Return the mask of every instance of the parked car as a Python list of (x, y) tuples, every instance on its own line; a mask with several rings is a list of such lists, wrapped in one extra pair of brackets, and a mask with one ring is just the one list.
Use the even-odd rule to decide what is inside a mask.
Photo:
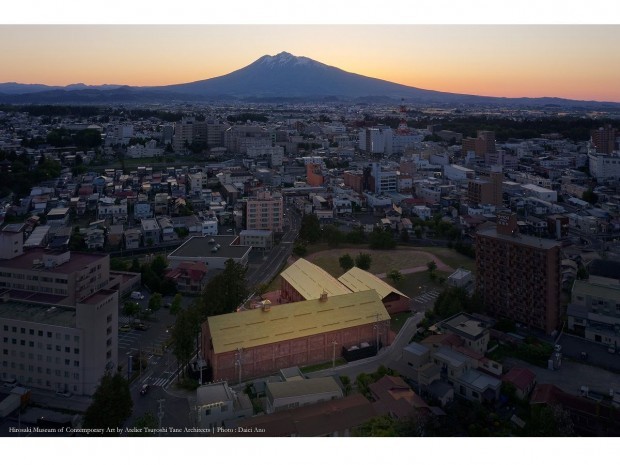
[(124, 332), (128, 332), (132, 329), (130, 325), (124, 325), (120, 327), (119, 326), (119, 331)]
[(59, 396), (68, 398), (72, 396), (72, 393), (68, 391), (56, 391), (56, 395)]
[(133, 299), (138, 300), (142, 300), (144, 299), (144, 295), (141, 292), (137, 291), (132, 291), (130, 297)]
[(145, 331), (149, 328), (146, 324), (142, 323), (135, 323), (132, 328), (140, 331)]
[(147, 393), (149, 389), (149, 385), (147, 384), (143, 384), (140, 390), (140, 394), (143, 395), (147, 394)]
[(11, 379), (6, 381), (3, 383), (3, 386), (9, 388), (13, 388), (17, 386), (18, 384), (17, 380), (15, 379)]

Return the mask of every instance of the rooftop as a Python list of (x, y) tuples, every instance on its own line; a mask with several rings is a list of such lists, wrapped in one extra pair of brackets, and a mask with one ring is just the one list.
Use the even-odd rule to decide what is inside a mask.
[(368, 272), (357, 267), (353, 267), (337, 279), (352, 291), (357, 292), (363, 290), (373, 289), (377, 291), (382, 299), (392, 293), (408, 298), (407, 296), (376, 276)]
[(533, 248), (549, 250), (555, 248), (555, 247), (560, 248), (560, 243), (556, 241), (531, 236), (519, 235), (521, 234), (511, 235), (501, 234), (496, 231), (496, 229), (490, 228), (489, 229), (479, 230), (477, 231), (477, 235), (504, 240), (504, 241)]
[(0, 319), (16, 320), (56, 326), (71, 327), (76, 327), (76, 312), (75, 308), (62, 307), (16, 301), (3, 302), (0, 308)]
[(483, 322), (473, 318), (469, 314), (461, 313), (442, 322), (441, 325), (444, 329), (454, 332), (461, 336), (471, 339), (477, 339), (483, 335), (487, 329)]
[(199, 386), (196, 392), (196, 404), (201, 406), (220, 402), (225, 402), (233, 400), (228, 385), (226, 381), (223, 381)]
[[(233, 258), (242, 258), (251, 250), (251, 246), (233, 245), (238, 236), (227, 236), (217, 235), (215, 236), (197, 236), (189, 238), (187, 241), (171, 253), (169, 257), (186, 259), (190, 260), (199, 257), (209, 257), (213, 256)], [(212, 252), (213, 246), (219, 245), (219, 250), (215, 253)]]
[[(70, 251), (70, 259), (66, 262), (51, 268), (40, 267), (41, 273), (50, 273), (69, 274), (80, 270), (86, 268), (99, 261), (108, 258), (108, 254), (98, 253), (87, 253)], [(0, 260), (0, 268), (8, 268), (26, 270), (34, 269), (34, 260), (42, 260), (44, 256), (55, 255), (52, 251), (46, 250), (42, 248), (33, 248), (25, 250), (23, 254), (13, 258), (4, 260)]]
[(306, 300), (318, 299), (324, 291), (329, 296), (336, 296), (351, 293), (350, 289), (338, 280), (321, 268), (302, 258), (301, 258), (281, 273), (281, 277), (293, 286), (302, 296)]
[(270, 382), (266, 383), (266, 388), (268, 396), (272, 399), (280, 399), (292, 397), (334, 392), (342, 394), (342, 390), (334, 378), (329, 377), (322, 377), (306, 379), (294, 380), (279, 382)]
[(377, 292), (372, 290), (329, 297), (324, 303), (317, 299), (278, 305), (266, 311), (260, 308), (210, 317), (207, 320), (212, 340), (214, 353), (223, 353), (242, 348), (247, 348), (344, 329), (380, 321), (389, 321), (390, 318)]

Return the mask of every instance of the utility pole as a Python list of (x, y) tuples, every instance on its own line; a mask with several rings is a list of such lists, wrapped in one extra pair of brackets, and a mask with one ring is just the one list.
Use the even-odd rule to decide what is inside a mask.
[(242, 374), (242, 348), (237, 348), (237, 358), (236, 363), (238, 367), (238, 382), (239, 386), (241, 384)]
[(127, 378), (129, 381), (132, 370), (132, 361), (133, 357), (130, 353), (129, 358), (128, 369), (127, 374)]
[(337, 343), (335, 340), (332, 342), (333, 346), (333, 350), (332, 365), (333, 369), (335, 366), (335, 352)]
[(163, 404), (165, 401), (165, 399), (158, 399), (158, 404), (159, 404), (157, 416), (158, 416), (158, 420), (159, 430), (158, 435), (161, 436), (162, 422), (164, 415)]

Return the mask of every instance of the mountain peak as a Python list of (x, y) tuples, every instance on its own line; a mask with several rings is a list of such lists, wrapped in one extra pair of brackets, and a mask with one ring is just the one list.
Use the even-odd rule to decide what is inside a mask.
[(265, 55), (255, 62), (255, 64), (266, 65), (270, 67), (283, 67), (303, 65), (325, 66), (318, 62), (309, 58), (301, 56), (296, 56), (286, 51), (282, 51), (276, 55)]

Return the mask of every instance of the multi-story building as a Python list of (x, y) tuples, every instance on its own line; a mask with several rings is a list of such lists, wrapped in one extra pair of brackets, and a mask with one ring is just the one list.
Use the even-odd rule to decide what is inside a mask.
[(482, 297), (487, 310), (491, 315), (503, 318), (507, 318), (550, 333), (557, 329), (560, 321), (560, 291), (561, 287), (560, 258), (560, 243), (535, 237), (523, 236), (517, 233), (516, 215), (508, 213), (497, 213), (497, 228), (479, 230), (476, 235), (476, 259), (477, 265), (476, 288)]
[(150, 218), (146, 219), (141, 219), (141, 232), (144, 244), (149, 246), (158, 245), (161, 241), (161, 230), (159, 224), (155, 218)]
[(395, 170), (386, 170), (378, 163), (372, 163), (371, 168), (371, 183), (375, 187), (370, 187), (376, 194), (380, 194), (388, 192), (396, 192), (398, 185), (398, 172)]
[(568, 328), (577, 332), (589, 340), (603, 344), (616, 350), (620, 349), (620, 262), (605, 260), (595, 260), (590, 265), (590, 274), (588, 280), (576, 280), (573, 285), (571, 300), (567, 310), (568, 322)]
[(366, 128), (359, 131), (359, 145), (360, 151), (370, 154), (379, 154), (392, 155), (392, 137), (393, 133), (391, 128), (381, 126), (383, 127)]
[(108, 370), (116, 369), (117, 358), (118, 310), (118, 291), (111, 289), (119, 284), (110, 279), (109, 255), (94, 254), (33, 248), (14, 255), (11, 249), (0, 258), (0, 346), (2, 353), (0, 371), (3, 380), (14, 379), (27, 386), (82, 395), (92, 395), (102, 375)]
[(496, 149), (495, 142), (495, 135), (493, 131), (486, 131), (478, 130), (476, 138), (471, 138), (469, 137), (462, 140), (462, 151), (464, 155), (470, 152), (474, 152), (477, 158), (484, 158), (485, 154), (490, 153), (495, 153)]
[(612, 154), (618, 144), (617, 140), (620, 136), (620, 132), (608, 125), (591, 131), (591, 142), (597, 153), (606, 154)]
[(251, 198), (247, 200), (246, 209), (246, 229), (251, 230), (269, 230), (275, 233), (283, 232), (283, 199), (280, 193), (271, 193), (267, 191), (262, 191), (257, 194), (256, 198)]
[(480, 204), (489, 204), (497, 206), (501, 206), (503, 202), (502, 191), (503, 175), (501, 171), (492, 170), (487, 177), (486, 175), (481, 179), (477, 179), (469, 180), (468, 185), (468, 198), (469, 202)]
[(599, 182), (603, 182), (609, 180), (620, 180), (620, 156), (611, 154), (611, 155), (595, 153), (590, 152), (588, 156), (589, 158), (589, 167), (592, 178), (593, 176)]

